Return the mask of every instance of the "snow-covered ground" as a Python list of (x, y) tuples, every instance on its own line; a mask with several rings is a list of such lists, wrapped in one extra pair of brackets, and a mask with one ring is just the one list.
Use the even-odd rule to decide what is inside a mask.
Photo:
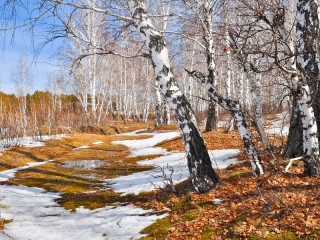
[[(167, 214), (157, 215), (150, 214), (150, 210), (143, 210), (132, 205), (115, 207), (107, 207), (91, 210), (81, 208), (77, 208), (75, 213), (70, 212), (59, 206), (54, 200), (60, 198), (60, 194), (48, 192), (40, 188), (34, 188), (22, 186), (1, 186), (0, 191), (0, 217), (12, 222), (5, 225), (5, 229), (0, 234), (0, 240), (55, 240), (59, 239), (74, 240), (99, 240), (138, 239), (145, 235), (138, 233), (143, 229), (151, 224), (157, 219), (165, 217)], [(0, 172), (0, 182), (13, 178), (17, 171), (41, 165), (53, 160), (37, 163), (31, 163), (26, 166), (7, 170)]]
[[(2, 199), (0, 203), (0, 211), (1, 217), (8, 220), (12, 220), (12, 222), (5, 225), (5, 229), (0, 234), (0, 240), (12, 239), (17, 240), (54, 240), (59, 239), (74, 240), (131, 239), (137, 239), (143, 236), (139, 233), (142, 229), (151, 224), (156, 220), (165, 216), (165, 214), (158, 216), (144, 210), (131, 205), (115, 207), (106, 207), (93, 210), (78, 208), (75, 213), (66, 210), (58, 205), (55, 200), (60, 197), (60, 193), (51, 193), (39, 188), (33, 188), (22, 186), (4, 186), (0, 187), (0, 195)], [(187, 178), (188, 172), (184, 153), (176, 153), (168, 152), (164, 149), (154, 146), (161, 141), (179, 136), (178, 132), (164, 132), (166, 133), (147, 134), (143, 133), (142, 135), (151, 135), (150, 139), (121, 141), (114, 142), (114, 144), (122, 144), (131, 148), (132, 155), (136, 156), (160, 153), (165, 155), (152, 160), (141, 161), (140, 164), (147, 165), (160, 166), (167, 171), (166, 166), (171, 166), (174, 170), (173, 178), (176, 183)], [(153, 170), (133, 174), (112, 179), (113, 187), (117, 192), (128, 193), (138, 193), (142, 191), (148, 191), (153, 189), (157, 186), (161, 186), (163, 179), (155, 177), (162, 171)], [(237, 150), (215, 150), (217, 151), (210, 151), (214, 167), (224, 168), (230, 164), (238, 162), (233, 157), (240, 152)], [(0, 172), (0, 181), (4, 181), (14, 177), (14, 173), (20, 170), (46, 163), (34, 163), (27, 166)], [(136, 132), (130, 134), (140, 135)]]
[(39, 166), (45, 164), (45, 163), (53, 161), (54, 160), (47, 160), (49, 161), (40, 162), (28, 163), (28, 165), (21, 167), (11, 169), (0, 172), (0, 182), (6, 181), (14, 177), (15, 173), (21, 170), (27, 169), (33, 167)]
[(266, 133), (269, 134), (274, 134), (282, 136), (287, 136), (289, 132), (290, 123), (289, 119), (290, 115), (286, 112), (283, 113), (277, 114), (275, 120), (267, 120), (266, 123), (270, 126), (266, 127)]
[[(51, 139), (60, 139), (67, 136), (64, 134), (60, 134), (56, 135), (47, 135), (41, 136), (41, 140), (39, 140), (36, 138), (32, 137), (28, 137), (14, 138), (10, 140), (7, 141), (11, 142), (14, 145), (16, 145), (33, 148), (34, 147), (40, 147), (45, 145), (45, 143), (43, 141)], [(2, 142), (0, 140), (0, 150), (7, 150), (9, 149), (4, 147)]]
[[(157, 188), (161, 188), (165, 186), (164, 177), (171, 177), (175, 184), (176, 183), (186, 180), (189, 175), (185, 153), (176, 153), (168, 152), (164, 149), (159, 147), (153, 147), (164, 140), (174, 138), (180, 135), (175, 131), (168, 131), (168, 132), (153, 134), (147, 134), (143, 133), (139, 134), (135, 131), (135, 135), (148, 135), (152, 136), (151, 138), (139, 140), (135, 140), (115, 141), (114, 144), (121, 144), (126, 146), (131, 149), (131, 155), (135, 156), (153, 154), (164, 154), (164, 156), (156, 158), (152, 160), (146, 160), (137, 162), (142, 165), (155, 166), (156, 169), (148, 171), (135, 173), (130, 175), (117, 177), (119, 178), (105, 180), (116, 192), (124, 193), (122, 195), (131, 194), (138, 194), (141, 192), (150, 191)], [(240, 153), (240, 151), (236, 149), (230, 149), (226, 150), (215, 150), (209, 151), (212, 163), (215, 168), (222, 169), (227, 168), (230, 164), (234, 164), (238, 162), (238, 159), (232, 158)], [(174, 173), (171, 174), (172, 168)]]
[(74, 150), (77, 151), (75, 150), (87, 149), (90, 147), (86, 145), (82, 146), (72, 149)]
[(111, 143), (115, 144), (119, 144), (124, 145), (129, 148), (131, 149), (131, 155), (134, 156), (139, 156), (157, 154), (167, 154), (167, 151), (165, 149), (158, 147), (154, 147), (158, 144), (168, 139), (171, 139), (180, 136), (179, 132), (175, 131), (169, 131), (155, 134), (151, 133), (137, 133), (140, 131), (136, 131), (134, 132), (125, 134), (123, 135), (134, 136), (151, 136), (150, 138), (138, 140), (131, 140), (115, 141)]
[(5, 197), (0, 203), (6, 208), (1, 209), (1, 217), (7, 219), (13, 219), (12, 223), (6, 224), (4, 232), (0, 237), (1, 240), (6, 236), (11, 236), (7, 239), (22, 240), (82, 240), (99, 240), (112, 239), (116, 240), (123, 239), (138, 239), (144, 235), (138, 233), (157, 219), (166, 216), (162, 215), (159, 216), (148, 214), (150, 212), (131, 205), (118, 207), (106, 207), (93, 210), (78, 208), (75, 213), (66, 210), (53, 201), (61, 196), (56, 193), (45, 192), (43, 189), (18, 186), (1, 186), (0, 191), (0, 195)]

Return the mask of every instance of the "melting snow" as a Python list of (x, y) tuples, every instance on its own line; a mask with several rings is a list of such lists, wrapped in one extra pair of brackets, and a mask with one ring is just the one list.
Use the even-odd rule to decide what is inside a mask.
[(279, 113), (281, 114), (277, 114), (276, 118), (278, 119), (274, 120), (267, 120), (266, 122), (271, 125), (269, 126), (268, 126), (266, 130), (265, 130), (267, 134), (276, 134), (282, 136), (287, 136), (289, 132), (289, 125), (290, 127), (289, 117), (288, 113)]
[[(186, 180), (189, 176), (189, 173), (185, 156), (185, 153), (171, 153), (169, 154), (152, 160), (148, 160), (140, 161), (139, 164), (144, 165), (156, 166), (158, 168), (148, 171), (135, 173), (130, 175), (125, 176), (121, 176), (117, 178), (106, 180), (107, 184), (111, 186), (116, 192), (120, 192), (124, 195), (132, 193), (133, 194), (138, 194), (141, 192), (155, 190), (153, 189), (164, 187), (165, 185), (163, 175), (164, 177), (163, 170), (168, 177), (171, 174), (170, 169), (166, 166), (170, 166), (174, 171), (172, 175), (172, 180), (176, 183)], [(237, 155), (241, 152), (238, 150), (232, 149), (230, 150), (213, 150), (209, 152), (211, 156), (211, 160), (214, 166), (220, 169), (224, 169), (231, 164), (234, 164), (240, 162), (234, 158), (228, 159)]]
[(115, 141), (111, 143), (115, 144), (119, 144), (124, 145), (129, 148), (131, 149), (131, 155), (134, 156), (142, 156), (156, 154), (165, 154), (168, 152), (164, 149), (159, 147), (153, 147), (160, 143), (168, 139), (171, 139), (180, 136), (179, 132), (173, 131), (172, 131), (154, 134), (152, 133), (144, 133), (138, 134), (138, 131), (137, 131), (130, 135), (136, 135), (151, 136), (151, 138), (144, 139), (140, 140), (129, 140)]
[[(11, 223), (5, 225), (5, 234), (10, 236), (13, 240), (55, 240), (59, 239), (78, 240), (83, 240), (87, 239), (94, 240), (101, 240), (138, 239), (144, 235), (138, 233), (143, 229), (153, 223), (156, 219), (164, 217), (166, 215), (157, 216), (149, 214), (151, 212), (132, 206), (133, 205), (118, 207), (106, 207), (93, 210), (78, 208), (75, 213), (66, 210), (58, 205), (54, 200), (60, 198), (59, 193), (54, 193), (46, 192), (42, 189), (19, 186), (2, 186), (0, 189), (0, 195), (5, 196), (1, 203), (7, 207), (1, 210), (1, 217), (13, 220)], [(0, 239), (5, 239), (5, 235), (0, 233)]]
[[(55, 200), (60, 198), (60, 194), (48, 192), (40, 188), (32, 188), (21, 186), (1, 186), (0, 191), (0, 196), (4, 196), (0, 203), (5, 207), (0, 210), (1, 217), (13, 221), (5, 225), (5, 229), (0, 234), (0, 240), (12, 239), (17, 240), (35, 240), (39, 239), (46, 240), (60, 239), (77, 240), (88, 239), (92, 240), (113, 239), (137, 239), (142, 237), (143, 235), (139, 233), (142, 229), (152, 224), (155, 220), (166, 216), (165, 214), (158, 216), (154, 215), (149, 211), (144, 210), (131, 205), (118, 207), (106, 207), (93, 210), (78, 208), (75, 213), (66, 210), (58, 205)], [(112, 187), (118, 192), (127, 193), (138, 193), (142, 191), (148, 191), (163, 186), (163, 179), (156, 176), (162, 176), (161, 167), (168, 175), (170, 173), (169, 169), (165, 166), (170, 165), (174, 170), (172, 178), (176, 183), (185, 179), (189, 176), (184, 153), (171, 153), (162, 148), (154, 147), (157, 144), (165, 140), (179, 136), (179, 132), (164, 132), (166, 133), (149, 134), (143, 133), (140, 135), (151, 135), (150, 139), (121, 141), (113, 142), (115, 144), (122, 144), (130, 148), (134, 156), (160, 153), (166, 155), (152, 160), (139, 161), (140, 165), (145, 165), (160, 166), (161, 168), (149, 171), (137, 173), (116, 178), (108, 181), (113, 183)], [(211, 158), (213, 165), (223, 169), (231, 163), (236, 163), (238, 159), (231, 159), (240, 152), (237, 150), (218, 150), (214, 151), (210, 151)], [(40, 165), (47, 162), (33, 163), (26, 166), (0, 172), (0, 181), (4, 181), (14, 177), (15, 172), (24, 169)], [(89, 146), (83, 146), (76, 149), (86, 148)], [(130, 135), (136, 135), (139, 133), (135, 132)]]
[[(58, 139), (62, 138), (66, 136), (65, 134), (60, 134), (56, 135), (47, 135), (39, 137), (42, 140), (38, 140), (33, 137), (28, 137), (14, 138), (10, 140), (7, 141), (12, 142), (12, 144), (22, 146), (31, 148), (36, 147), (40, 147), (45, 145), (45, 143), (41, 141), (52, 139)], [(8, 148), (4, 148), (3, 146), (4, 145), (0, 143), (0, 150), (8, 150)]]
[[(141, 192), (154, 190), (165, 186), (164, 179), (164, 175), (170, 176), (171, 172), (169, 166), (175, 171), (172, 174), (172, 180), (176, 183), (186, 180), (189, 176), (187, 164), (185, 157), (185, 153), (171, 153), (162, 148), (154, 147), (157, 144), (165, 140), (180, 136), (178, 132), (169, 131), (171, 132), (152, 134), (147, 134), (152, 136), (151, 138), (140, 140), (129, 140), (112, 142), (115, 144), (121, 144), (131, 148), (131, 152), (133, 156), (142, 155), (148, 155), (143, 151), (150, 152), (156, 152), (152, 149), (156, 149), (160, 152), (166, 155), (161, 157), (150, 160), (139, 161), (139, 164), (158, 167), (157, 168), (149, 171), (135, 173), (130, 175), (117, 177), (119, 178), (105, 180), (107, 181), (105, 182), (112, 187), (116, 192), (120, 192), (124, 195), (132, 193), (133, 194), (138, 194)], [(215, 150), (209, 151), (213, 165), (217, 168), (223, 169), (232, 164), (238, 163), (237, 159), (232, 158), (240, 153), (240, 151), (236, 149), (230, 149), (228, 150)], [(140, 135), (147, 135), (143, 133)]]
[(218, 205), (222, 204), (222, 200), (220, 199), (214, 199), (213, 202), (214, 204)]
[(14, 177), (15, 173), (18, 171), (26, 169), (33, 167), (39, 166), (45, 164), (45, 163), (53, 161), (54, 160), (47, 160), (49, 161), (39, 162), (28, 163), (28, 165), (21, 167), (11, 169), (0, 172), (0, 182), (6, 181)]
[(81, 146), (73, 149), (73, 150), (77, 150), (86, 149), (90, 147), (88, 146), (84, 145), (86, 146)]

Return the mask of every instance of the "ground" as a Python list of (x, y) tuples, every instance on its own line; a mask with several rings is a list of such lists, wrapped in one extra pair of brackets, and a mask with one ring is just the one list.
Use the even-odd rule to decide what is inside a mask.
[[(68, 210), (74, 211), (81, 206), (87, 209), (100, 209), (107, 206), (119, 206), (132, 204), (143, 209), (151, 209), (157, 215), (168, 214), (140, 232), (147, 235), (143, 239), (316, 239), (320, 238), (320, 209), (319, 202), (320, 179), (302, 176), (302, 165), (299, 161), (290, 169), (290, 173), (282, 173), (287, 161), (278, 155), (280, 148), (276, 148), (275, 159), (269, 154), (261, 152), (268, 173), (264, 177), (256, 178), (252, 175), (241, 141), (236, 131), (227, 133), (222, 129), (209, 133), (202, 134), (209, 149), (240, 149), (241, 153), (237, 157), (244, 161), (239, 164), (232, 165), (224, 170), (218, 170), (221, 182), (220, 186), (204, 194), (195, 193), (189, 180), (180, 183), (175, 187), (176, 191), (163, 188), (157, 191), (145, 192), (136, 195), (130, 194), (124, 196), (105, 185), (105, 182), (96, 179), (113, 179), (117, 177), (150, 170), (152, 166), (138, 164), (137, 161), (157, 159), (164, 154), (159, 153), (140, 156), (131, 156), (128, 146), (112, 144), (113, 141), (120, 141), (134, 139), (150, 139), (149, 132), (160, 131), (176, 130), (176, 126), (145, 130), (145, 135), (134, 136), (128, 135), (105, 135), (100, 132), (75, 134), (61, 139), (47, 140), (45, 146), (34, 148), (19, 147), (4, 152), (0, 159), (0, 171), (24, 166), (28, 163), (54, 160), (43, 165), (18, 171), (14, 177), (0, 184), (33, 187), (39, 187), (54, 193), (61, 193), (61, 196), (56, 198), (56, 203)], [(63, 165), (71, 159), (75, 161), (85, 160), (107, 160), (108, 163), (103, 165), (96, 169), (70, 168)], [(170, 151), (183, 151), (183, 145), (180, 136), (157, 145)], [(150, 127), (138, 124), (126, 126), (129, 128), (117, 128), (117, 132), (131, 131)], [(283, 139), (274, 136), (273, 144), (279, 144)], [(3, 219), (1, 226), (5, 227), (10, 221)], [(0, 209), (8, 207), (3, 205)]]

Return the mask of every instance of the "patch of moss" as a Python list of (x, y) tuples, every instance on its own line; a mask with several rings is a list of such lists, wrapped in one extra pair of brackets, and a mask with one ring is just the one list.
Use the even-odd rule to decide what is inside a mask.
[(82, 193), (63, 193), (60, 198), (55, 201), (66, 209), (73, 211), (77, 210), (76, 209), (76, 208), (83, 207), (91, 210), (104, 207), (108, 205), (115, 205), (115, 203), (120, 201), (120, 194), (113, 192), (115, 191), (108, 190), (103, 191), (92, 192)]
[(196, 205), (198, 205), (200, 207), (204, 207), (212, 209), (216, 209), (217, 207), (217, 205), (214, 205), (212, 201), (206, 201), (198, 200), (200, 201), (195, 201)]
[(306, 240), (311, 240), (320, 239), (320, 232), (313, 232), (313, 233), (305, 237)]
[(243, 213), (239, 215), (233, 220), (234, 225), (235, 224), (240, 223), (242, 222), (245, 222), (247, 217), (247, 213)]
[(156, 221), (156, 222), (142, 230), (140, 233), (142, 234), (146, 234), (149, 235), (140, 239), (142, 240), (161, 239), (166, 239), (167, 234), (168, 236), (168, 231), (172, 228), (175, 223), (170, 221), (170, 217), (166, 217)]
[(246, 177), (251, 175), (251, 173), (245, 172), (234, 172), (230, 174), (228, 178), (228, 179), (233, 181), (235, 180), (239, 180), (241, 178)]
[(201, 236), (201, 240), (209, 240), (213, 239), (218, 236), (221, 236), (223, 233), (223, 231), (221, 230), (214, 229), (208, 226), (209, 227), (207, 227), (202, 231)]
[(249, 240), (259, 240), (263, 237), (262, 236), (256, 233), (254, 233), (249, 236)]
[(201, 211), (199, 210), (194, 210), (196, 211), (192, 211), (182, 214), (181, 216), (182, 220), (188, 221), (192, 221), (193, 220), (198, 216), (200, 215)]
[(191, 203), (191, 198), (190, 196), (186, 196), (184, 197), (173, 205), (171, 208), (173, 211), (177, 211), (184, 212), (187, 210), (191, 209), (192, 204)]
[(267, 240), (294, 240), (298, 239), (294, 233), (290, 232), (285, 232), (287, 233), (284, 233), (280, 235), (273, 233), (268, 234), (265, 238)]

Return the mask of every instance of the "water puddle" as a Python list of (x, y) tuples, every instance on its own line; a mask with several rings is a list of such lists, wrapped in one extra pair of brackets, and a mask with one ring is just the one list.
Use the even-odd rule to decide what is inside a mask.
[(96, 169), (101, 167), (106, 164), (106, 161), (104, 160), (71, 160), (73, 161), (69, 161), (62, 163), (63, 168), (64, 167), (71, 168), (83, 169), (84, 170)]

